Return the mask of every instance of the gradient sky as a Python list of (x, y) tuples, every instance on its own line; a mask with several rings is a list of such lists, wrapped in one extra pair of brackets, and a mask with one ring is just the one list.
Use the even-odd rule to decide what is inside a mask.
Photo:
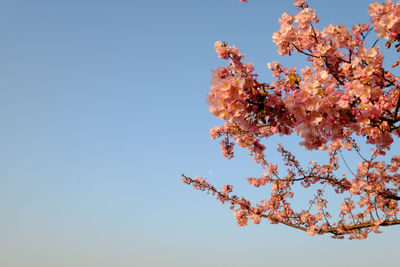
[[(275, 59), (286, 64), (302, 64), (301, 58), (278, 57), (271, 38), (273, 32), (278, 30), (278, 19), (283, 12), (295, 13), (291, 0), (274, 1), (252, 0), (246, 6), (236, 0), (162, 0), (134, 1), (72, 0), (67, 1), (43, 0), (2, 0), (0, 4), (0, 225), (0, 267), (109, 267), (260, 266), (395, 266), (399, 264), (398, 253), (399, 227), (385, 228), (383, 234), (372, 235), (365, 241), (338, 241), (325, 236), (312, 237), (281, 225), (271, 225), (266, 222), (256, 226), (238, 227), (229, 208), (216, 202), (214, 198), (180, 183), (180, 174), (207, 176), (209, 181), (217, 185), (229, 183), (238, 186), (238, 194), (259, 197), (263, 195), (243, 181), (245, 177), (263, 173), (244, 152), (239, 152), (236, 158), (227, 160), (220, 154), (218, 142), (209, 139), (208, 129), (222, 123), (209, 114), (205, 99), (209, 87), (211, 70), (224, 63), (216, 57), (213, 46), (216, 40), (227, 41), (239, 47), (255, 65), (261, 79), (270, 79), (266, 63)], [(309, 3), (317, 9), (322, 25), (344, 23), (348, 25), (368, 21), (367, 9), (369, 1), (357, 0), (314, 1)], [(277, 139), (270, 142), (280, 141), (296, 149), (297, 139)], [(298, 148), (299, 157), (307, 156)], [(275, 155), (272, 144), (270, 155)]]

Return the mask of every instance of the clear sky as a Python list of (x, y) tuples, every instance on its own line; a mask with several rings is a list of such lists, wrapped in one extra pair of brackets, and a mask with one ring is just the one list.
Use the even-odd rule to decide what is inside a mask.
[[(219, 150), (219, 143), (209, 139), (208, 129), (222, 123), (210, 115), (205, 100), (210, 81), (210, 70), (224, 63), (216, 57), (213, 46), (216, 40), (227, 41), (239, 47), (255, 65), (260, 77), (268, 81), (270, 75), (266, 67), (267, 61), (278, 60), (286, 64), (301, 64), (298, 58), (279, 58), (271, 38), (273, 32), (278, 30), (278, 19), (283, 12), (295, 13), (291, 0), (272, 1), (252, 0), (245, 6), (237, 0), (154, 0), (140, 1), (68, 0), (2, 0), (0, 4), (0, 211), (0, 267), (115, 267), (254, 266), (398, 266), (399, 227), (385, 228), (383, 234), (372, 235), (365, 241), (338, 241), (325, 236), (310, 237), (305, 233), (265, 222), (256, 226), (238, 227), (228, 207), (220, 205), (213, 197), (194, 190), (180, 182), (180, 174), (207, 176), (209, 181), (217, 185), (229, 183), (239, 186), (239, 194), (259, 196), (255, 189), (243, 182), (245, 177), (262, 173), (242, 151), (232, 160), (225, 160)], [(322, 25), (367, 22), (368, 0), (314, 1), (309, 4), (317, 9)], [(296, 148), (297, 141), (286, 139), (279, 141)]]

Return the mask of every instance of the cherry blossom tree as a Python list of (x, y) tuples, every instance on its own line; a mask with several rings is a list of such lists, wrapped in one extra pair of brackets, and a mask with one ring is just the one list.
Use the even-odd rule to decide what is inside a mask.
[[(384, 67), (383, 49), (389, 49), (396, 53), (400, 52), (400, 4), (389, 0), (384, 3), (371, 3), (368, 9), (371, 24), (358, 24), (349, 28), (343, 25), (330, 25), (319, 30), (317, 12), (310, 8), (306, 0), (297, 0), (294, 4), (297, 10), (295, 15), (283, 14), (279, 20), (280, 28), (272, 37), (280, 55), (302, 54), (307, 62), (304, 68), (286, 67), (276, 61), (268, 64), (275, 80), (268, 83), (260, 82), (251, 62), (245, 63), (244, 57), (236, 47), (220, 41), (214, 43), (218, 57), (228, 60), (228, 64), (212, 72), (210, 91), (207, 96), (210, 112), (219, 118), (226, 121), (224, 125), (212, 128), (210, 134), (212, 139), (220, 138), (223, 155), (229, 159), (233, 157), (235, 144), (249, 150), (250, 155), (265, 171), (261, 177), (250, 177), (246, 180), (255, 187), (266, 187), (267, 198), (257, 203), (232, 194), (233, 185), (224, 185), (219, 190), (207, 182), (205, 178), (183, 176), (182, 181), (199, 190), (211, 192), (219, 201), (230, 205), (239, 226), (246, 226), (249, 220), (257, 225), (264, 219), (274, 224), (278, 223), (304, 231), (311, 235), (329, 233), (335, 238), (365, 239), (370, 232), (379, 233), (382, 227), (400, 224), (398, 202), (400, 198), (400, 155), (387, 155), (393, 143), (400, 135), (400, 78), (393, 73), (400, 59), (386, 58), (389, 67)], [(307, 150), (324, 151), (330, 159), (326, 162), (311, 161), (304, 167), (285, 146), (279, 145), (278, 149), (284, 163), (280, 166), (268, 160), (266, 154), (265, 140), (277, 134), (281, 136), (296, 134), (301, 138), (300, 145)], [(307, 206), (300, 210), (293, 208), (297, 190), (301, 186), (311, 197)], [(349, 167), (343, 155), (344, 151), (351, 151), (359, 160), (357, 166)], [(374, 42), (367, 42), (367, 37), (374, 30), (378, 39)], [(335, 193), (335, 201), (328, 203), (327, 190)], [(378, 45), (379, 39), (384, 41), (386, 48), (381, 49)], [(348, 168), (345, 173), (338, 173), (340, 166)], [(366, 153), (361, 149), (366, 146), (373, 147)]]

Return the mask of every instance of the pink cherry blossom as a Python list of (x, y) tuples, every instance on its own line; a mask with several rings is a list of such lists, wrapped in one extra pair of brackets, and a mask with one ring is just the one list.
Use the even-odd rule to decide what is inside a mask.
[[(400, 58), (395, 62), (386, 58), (380, 46), (368, 43), (366, 37), (374, 29), (379, 40), (386, 39), (385, 48), (394, 53), (400, 53), (400, 4), (389, 0), (384, 3), (371, 3), (368, 10), (372, 25), (360, 24), (348, 28), (342, 24), (318, 27), (319, 22), (316, 10), (310, 8), (306, 0), (295, 0), (296, 14), (283, 13), (279, 20), (280, 28), (271, 36), (279, 54), (290, 56), (295, 53), (304, 56), (306, 63), (304, 68), (287, 67), (276, 61), (267, 64), (274, 79), (268, 83), (259, 81), (252, 62), (247, 62), (237, 47), (221, 41), (214, 43), (217, 56), (228, 61), (227, 65), (212, 71), (210, 90), (207, 97), (210, 112), (225, 122), (223, 126), (216, 126), (210, 130), (210, 138), (220, 140), (222, 154), (230, 160), (234, 155), (234, 145), (248, 150), (249, 154), (262, 170), (262, 174), (246, 178), (250, 185), (266, 190), (266, 199), (256, 203), (232, 194), (233, 186), (223, 185), (222, 190), (218, 190), (203, 178), (183, 176), (182, 182), (191, 185), (198, 190), (210, 192), (222, 203), (230, 205), (238, 225), (245, 226), (250, 221), (257, 225), (264, 219), (274, 224), (280, 223), (304, 231), (310, 235), (330, 234), (335, 238), (365, 239), (369, 233), (380, 233), (382, 227), (400, 224), (399, 216), (400, 184), (400, 155), (387, 155), (393, 143), (400, 135), (400, 78), (394, 69), (400, 62)], [(283, 136), (297, 134), (301, 140), (299, 145), (306, 149), (326, 153), (326, 159), (319, 158), (305, 164), (283, 145), (277, 145), (283, 164), (278, 165), (267, 150), (268, 139), (276, 135)], [(296, 201), (298, 195), (309, 196), (308, 207), (301, 209)], [(351, 152), (358, 161), (357, 165), (350, 165), (343, 152)], [(335, 201), (328, 201), (324, 188), (336, 193)], [(361, 149), (360, 143), (374, 147), (368, 154)], [(388, 60), (392, 68), (385, 67)], [(348, 170), (343, 173), (342, 167)]]

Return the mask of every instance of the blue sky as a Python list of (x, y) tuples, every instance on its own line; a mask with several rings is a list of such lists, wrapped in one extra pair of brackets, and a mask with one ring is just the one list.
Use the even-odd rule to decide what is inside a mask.
[[(207, 176), (210, 182), (219, 185), (230, 183), (238, 186), (237, 193), (257, 197), (263, 195), (243, 181), (245, 177), (262, 173), (245, 152), (239, 152), (236, 158), (227, 161), (220, 153), (218, 143), (209, 139), (208, 129), (222, 123), (209, 114), (205, 99), (209, 87), (211, 70), (224, 63), (216, 57), (212, 46), (218, 39), (238, 46), (255, 65), (261, 79), (271, 79), (265, 64), (273, 60), (301, 66), (301, 58), (279, 58), (271, 38), (273, 32), (278, 30), (278, 19), (282, 12), (295, 13), (291, 0), (271, 1), (252, 0), (246, 5), (235, 0), (173, 1), (158, 0), (138, 1), (99, 1), (2, 0), (0, 6), (0, 73), (0, 202), (0, 266), (11, 267), (70, 267), (133, 266), (137, 267), (174, 266), (372, 266), (397, 264), (397, 243), (400, 233), (397, 227), (385, 229), (383, 234), (375, 235), (364, 241), (338, 241), (325, 236), (312, 237), (284, 226), (265, 223), (241, 228), (237, 226), (229, 208), (221, 205), (208, 195), (194, 190), (180, 183), (180, 174)], [(317, 9), (322, 25), (345, 23), (349, 25), (368, 20), (367, 9), (369, 1), (309, 1)], [(296, 148), (297, 139), (275, 140)], [(299, 147), (297, 151), (301, 157), (306, 156)], [(275, 155), (271, 144), (271, 156)]]

